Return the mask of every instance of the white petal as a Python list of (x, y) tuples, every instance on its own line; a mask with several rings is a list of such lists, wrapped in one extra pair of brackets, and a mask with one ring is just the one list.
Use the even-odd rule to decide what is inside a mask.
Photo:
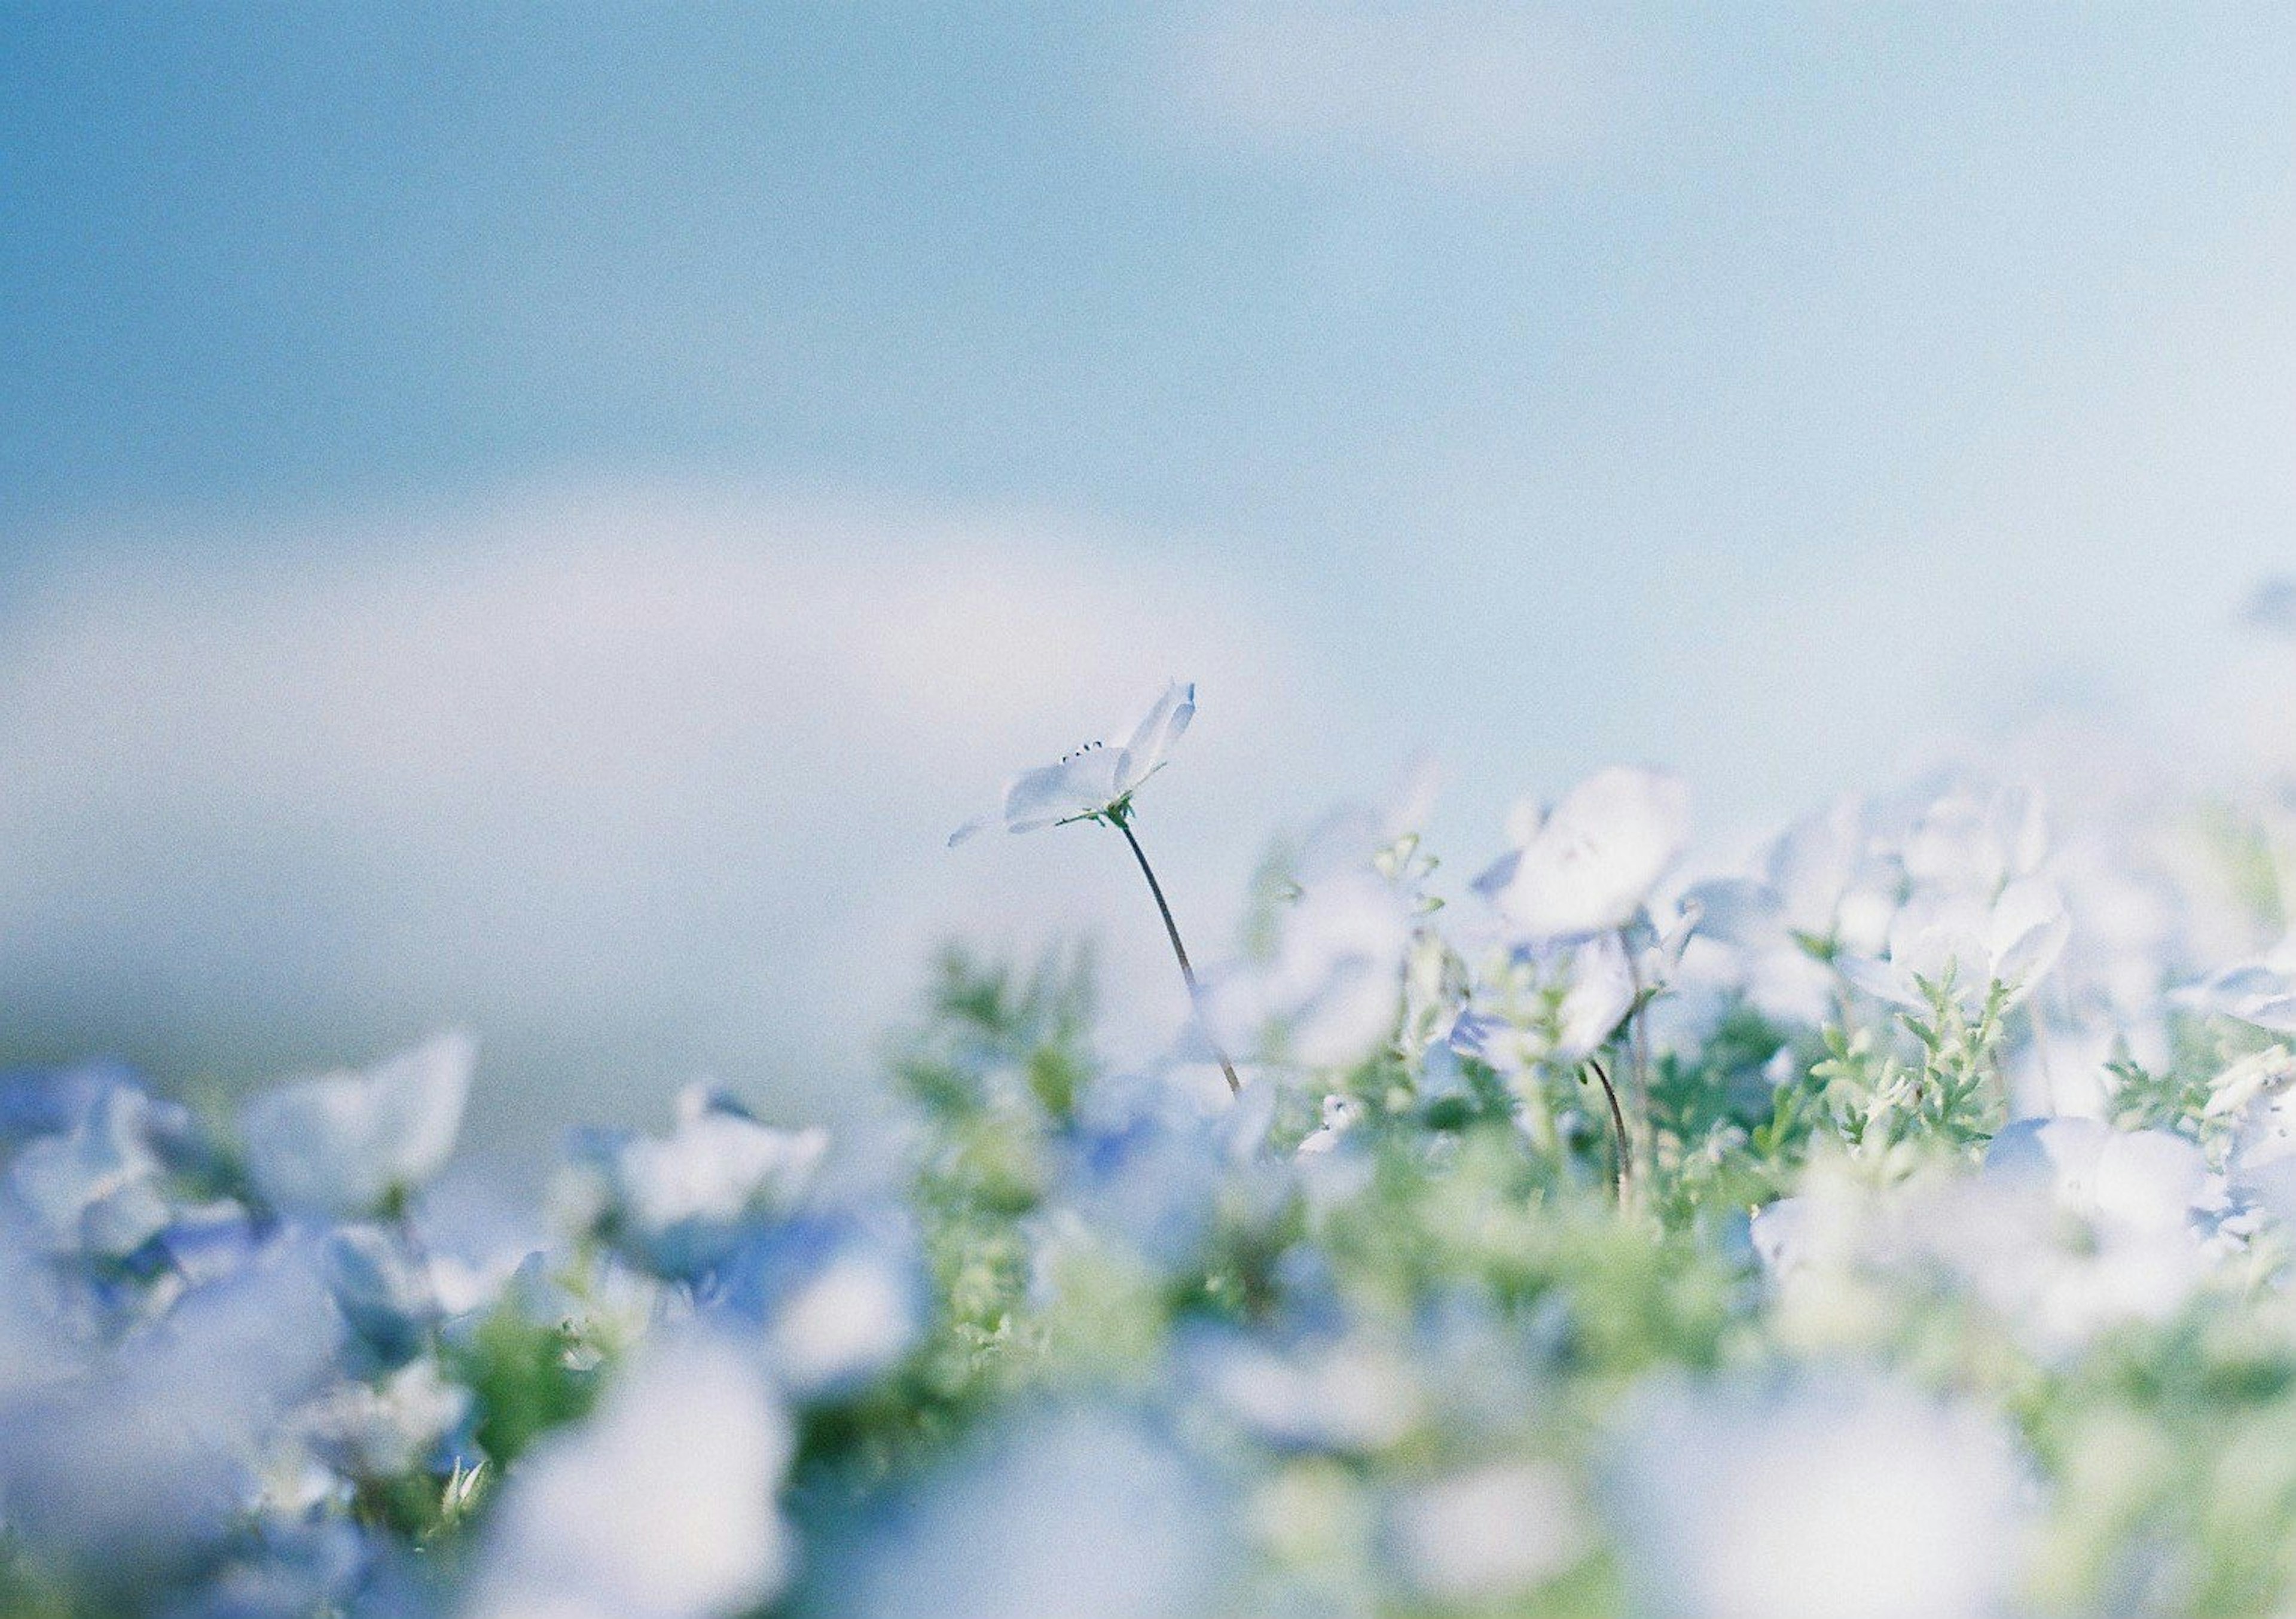
[(1194, 712), (1194, 684), (1176, 681), (1169, 683), (1145, 715), (1136, 724), (1120, 750), (1113, 778), (1115, 793), (1119, 795), (1139, 785), (1164, 762), (1169, 752), (1187, 729)]
[(1686, 838), (1687, 795), (1678, 777), (1641, 768), (1616, 767), (1600, 773), (1572, 789), (1521, 851), (1521, 859), (1498, 898), (1502, 914), (1528, 938), (1554, 938), (1614, 929), (1630, 920), (1659, 879), (1680, 853)]
[(1113, 781), (1119, 759), (1106, 748), (1092, 748), (1056, 765), (1026, 772), (1009, 785), (1004, 798), (1003, 812), (1009, 831), (1022, 832), (1104, 809), (1118, 797)]

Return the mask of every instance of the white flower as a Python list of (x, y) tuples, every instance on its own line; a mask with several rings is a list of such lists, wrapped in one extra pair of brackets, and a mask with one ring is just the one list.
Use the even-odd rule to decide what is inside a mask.
[(1361, 1110), (1359, 1102), (1346, 1095), (1332, 1094), (1324, 1097), (1321, 1105), (1319, 1126), (1301, 1141), (1296, 1151), (1303, 1156), (1327, 1153), (1336, 1149), (1343, 1138), (1357, 1121)]
[(925, 1476), (900, 1504), (901, 1511), (854, 1549), (853, 1563), (829, 1584), (828, 1613), (879, 1619), (1045, 1619), (1048, 1615), (1091, 1615), (1095, 1619), (1175, 1619), (1223, 1610), (1242, 1566), (1239, 1512), (1213, 1476), (1144, 1419), (1113, 1410), (1074, 1406), (1012, 1419)]
[(1542, 1064), (1568, 1064), (1584, 1059), (1605, 1043), (1634, 1005), (1634, 977), (1626, 946), (1614, 931), (1571, 944), (1549, 944), (1514, 950), (1476, 988), (1474, 1004), (1458, 1018), (1449, 1043), (1458, 1055), (1476, 1057), (1501, 1073), (1519, 1075)]
[(162, 1190), (162, 1165), (149, 1140), (157, 1106), (141, 1092), (120, 1084), (100, 1092), (69, 1134), (37, 1138), (20, 1153), (8, 1175), (11, 1190), (30, 1214), (50, 1248), (116, 1258), (132, 1253), (167, 1224), (171, 1214)]
[(481, 1619), (723, 1619), (757, 1607), (780, 1590), (789, 1565), (789, 1535), (775, 1508), (775, 1493), (793, 1450), (788, 1421), (751, 1360), (727, 1345), (698, 1337), (655, 1346), (621, 1373), (587, 1423), (542, 1440), (506, 1482), (480, 1578), (474, 1612)]
[(762, 1209), (787, 1210), (804, 1193), (829, 1146), (827, 1132), (816, 1127), (793, 1131), (764, 1124), (726, 1096), (701, 1085), (687, 1087), (677, 1099), (676, 1128), (666, 1137), (636, 1136), (603, 1142), (594, 1149), (591, 1193), (610, 1235), (643, 1262), (663, 1274), (682, 1274), (718, 1263), (738, 1245), (743, 1221)]
[(472, 1399), (468, 1390), (444, 1378), (436, 1361), (426, 1356), (416, 1359), (376, 1384), (346, 1381), (296, 1412), (294, 1424), (313, 1449), (354, 1479), (394, 1478), (424, 1464), (438, 1443), (465, 1416)]
[(1885, 959), (1848, 955), (1841, 963), (1844, 976), (1869, 993), (1908, 1008), (1923, 1009), (1930, 1003), (1923, 984), (1941, 987), (1950, 977), (1956, 998), (1965, 1004), (1980, 1002), (1995, 983), (2005, 985), (2010, 1004), (2023, 999), (2062, 956), (2070, 933), (2070, 919), (2057, 888), (2042, 879), (2023, 879), (2012, 882), (1989, 904), (1966, 895), (1919, 894), (1901, 909), (1890, 926)]
[(1405, 957), (1413, 937), (1413, 913), (1405, 894), (1393, 883), (1366, 868), (1337, 871), (1308, 884), (1278, 920), (1280, 932), (1271, 958), (1222, 970), (1207, 984), (1203, 1013), (1218, 1039), (1241, 1050), (1269, 1045), (1279, 1055), (1311, 1067), (1341, 1066), (1359, 1061), (1393, 1034), (1403, 1005)]
[(1587, 1550), (1589, 1529), (1567, 1483), (1555, 1468), (1535, 1461), (1497, 1462), (1415, 1485), (1398, 1493), (1386, 1514), (1389, 1537), (1413, 1586), (1442, 1603), (1464, 1605), (1520, 1593), (1565, 1570)]
[(1974, 783), (1962, 782), (1941, 794), (1923, 809), (1906, 838), (1899, 855), (1908, 878), (1918, 888), (1990, 895), (2038, 871), (2049, 846), (2045, 798), (2037, 788), (2011, 786), (1981, 793)]
[(2202, 983), (2175, 993), (2174, 1002), (2193, 1010), (2225, 1016), (2278, 1034), (2296, 1034), (2296, 935), (2292, 935), (2260, 958), (2227, 968)]
[(1846, 1377), (1792, 1386), (1726, 1385), (1661, 1388), (1641, 1402), (1616, 1452), (1615, 1524), (1638, 1609), (1713, 1619), (1982, 1619), (2003, 1611), (2016, 1582), (2021, 1471), (2005, 1435), (1976, 1413), (1882, 1381)]
[(1278, 1450), (1369, 1454), (1392, 1446), (1406, 1438), (1423, 1415), (1425, 1401), (1406, 1357), (1365, 1336), (1342, 1336), (1283, 1347), (1253, 1337), (1224, 1335), (1205, 1340), (1195, 1360), (1209, 1399), (1257, 1438)]
[(1759, 877), (1709, 879), (1691, 887), (1682, 898), (1699, 937), (1728, 946), (1734, 953), (1735, 977), (1749, 1001), (1768, 1016), (1786, 1024), (1821, 1024), (1830, 1015), (1840, 982), (1827, 961), (1838, 951), (1872, 953), (1884, 948), (1888, 924), (1897, 907), (1898, 872), (1870, 854), (1865, 807), (1856, 799), (1845, 798), (1788, 828), (1765, 851)]
[(454, 1031), (362, 1072), (341, 1072), (290, 1083), (255, 1097), (242, 1116), (249, 1172), (264, 1197), (284, 1212), (348, 1217), (370, 1214), (428, 1182), (446, 1164), (455, 1144), (469, 1092), (476, 1049), (468, 1035)]
[(998, 810), (966, 823), (949, 837), (951, 847), (999, 821), (1013, 834), (1120, 812), (1137, 788), (1164, 765), (1171, 748), (1185, 732), (1194, 713), (1194, 684), (1175, 681), (1171, 682), (1145, 715), (1116, 743), (1092, 741), (1052, 765), (1024, 772), (1008, 784)]
[(1988, 1146), (1985, 1162), (1988, 1176), (2004, 1176), (2046, 1186), (2059, 1206), (2088, 1220), (2132, 1232), (2187, 1232), (2194, 1212), (2221, 1206), (2225, 1198), (2197, 1144), (2163, 1130), (2120, 1132), (2096, 1119), (2065, 1116), (2020, 1120), (2006, 1126)]
[(1544, 816), (1519, 812), (1513, 831), (1519, 846), (1477, 879), (1475, 887), (1493, 901), (1504, 920), (1524, 940), (1556, 939), (1612, 930), (1630, 921), (1686, 842), (1687, 795), (1680, 780), (1669, 773), (1642, 768), (1611, 767), (1579, 783)]

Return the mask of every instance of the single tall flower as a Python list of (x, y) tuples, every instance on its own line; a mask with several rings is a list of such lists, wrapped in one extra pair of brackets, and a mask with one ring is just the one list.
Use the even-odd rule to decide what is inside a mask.
[(998, 810), (966, 822), (949, 837), (952, 848), (1001, 819), (1009, 832), (1019, 833), (1087, 819), (1113, 821), (1128, 813), (1133, 793), (1167, 762), (1169, 752), (1187, 729), (1194, 712), (1194, 684), (1174, 680), (1119, 744), (1095, 740), (1049, 765), (1014, 776), (1005, 789)]
[[(1119, 747), (1099, 741), (1086, 744), (1053, 765), (1024, 772), (1007, 785), (999, 810), (962, 825), (947, 840), (953, 848), (1001, 817), (1008, 831), (1016, 833), (1084, 821), (1100, 822), (1116, 828), (1125, 838), (1150, 887), (1200, 1024), (1203, 1023), (1201, 989), (1165, 895), (1132, 826), (1134, 792), (1165, 764), (1170, 750), (1186, 729), (1194, 713), (1194, 684), (1173, 680)], [(1241, 1083), (1233, 1064), (1215, 1041), (1214, 1050), (1232, 1093), (1241, 1092)]]

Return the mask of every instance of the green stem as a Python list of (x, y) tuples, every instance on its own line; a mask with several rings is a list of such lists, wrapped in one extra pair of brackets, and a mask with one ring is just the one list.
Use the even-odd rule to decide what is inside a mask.
[(1618, 1095), (1604, 1065), (1599, 1058), (1589, 1057), (1587, 1065), (1595, 1075), (1608, 1103), (1617, 1149), (1617, 1166), (1616, 1187), (1618, 1200), (1622, 1207), (1629, 1199), (1633, 1177), (1633, 1152)]
[(1234, 1067), (1215, 1036), (1202, 1010), (1201, 988), (1168, 902), (1141, 845), (1129, 824), (1129, 815), (1119, 813), (1107, 817), (1125, 837), (1146, 880), (1166, 930), (1198, 1021), (1221, 1067), (1233, 1095), (1240, 1093), (1241, 1083)]

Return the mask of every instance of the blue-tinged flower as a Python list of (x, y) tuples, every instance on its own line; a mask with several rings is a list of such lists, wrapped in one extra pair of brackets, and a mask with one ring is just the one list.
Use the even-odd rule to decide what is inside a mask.
[(1477, 986), (1470, 1007), (1459, 1016), (1449, 1041), (1454, 1052), (1482, 1060), (1501, 1073), (1517, 1076), (1541, 1067), (1575, 1064), (1603, 1047), (1633, 1007), (1636, 987), (1626, 946), (1614, 930), (1573, 943), (1526, 946), (1505, 953)]
[(188, 1285), (195, 1287), (229, 1276), (249, 1263), (261, 1248), (256, 1221), (244, 1206), (233, 1199), (219, 1199), (183, 1207), (159, 1235), (159, 1246), (177, 1275)]
[(1693, 885), (1683, 895), (1683, 909), (1693, 918), (1696, 936), (1728, 947), (1734, 956), (1737, 981), (1750, 1002), (1769, 1016), (1787, 1023), (1820, 1024), (1832, 1013), (1840, 982), (1828, 961), (1839, 952), (1874, 953), (1883, 949), (1889, 923), (1898, 906), (1903, 873), (1895, 861), (1874, 854), (1865, 806), (1846, 797), (1795, 823), (1767, 846), (1756, 877), (1713, 879)]
[(422, 1186), (445, 1165), (455, 1145), (470, 1089), (476, 1046), (459, 1032), (444, 1034), (365, 1071), (346, 1071), (291, 1082), (256, 1096), (241, 1115), (249, 1173), (264, 1198), (285, 1213), (351, 1218), (378, 1213)]
[(806, 1399), (841, 1398), (892, 1369), (916, 1342), (925, 1323), (930, 1295), (921, 1252), (906, 1223), (840, 1214), (797, 1217), (753, 1237), (719, 1268), (708, 1297), (710, 1306), (749, 1323), (761, 1338), (768, 1364), (783, 1387)]
[(1280, 1451), (1324, 1451), (1360, 1456), (1385, 1450), (1403, 1441), (1424, 1416), (1427, 1401), (1406, 1361), (1393, 1347), (1363, 1333), (1340, 1333), (1282, 1345), (1230, 1330), (1201, 1332), (1188, 1343), (1183, 1362), (1213, 1406), (1259, 1443)]
[(780, 1590), (791, 1560), (790, 1539), (774, 1501), (793, 1448), (790, 1425), (755, 1362), (727, 1343), (691, 1335), (653, 1345), (618, 1373), (589, 1421), (539, 1441), (505, 1483), (482, 1558), (472, 1613), (481, 1619), (718, 1619), (758, 1607)]
[(164, 1320), (140, 1331), (79, 1377), (34, 1391), (0, 1414), (0, 1488), (12, 1531), (37, 1560), (61, 1568), (94, 1592), (146, 1591), (205, 1565), (240, 1516), (256, 1460), (282, 1415), (320, 1386), (333, 1365), (342, 1331), (306, 1242), (282, 1240), (230, 1278), (190, 1290)]
[(678, 1096), (675, 1127), (668, 1136), (594, 1137), (578, 1148), (577, 1186), (568, 1195), (588, 1200), (587, 1218), (603, 1235), (640, 1263), (666, 1277), (693, 1277), (722, 1261), (741, 1243), (750, 1222), (762, 1216), (786, 1214), (804, 1197), (829, 1146), (827, 1133), (816, 1127), (793, 1132), (761, 1124), (730, 1096), (694, 1085)]
[(1238, 1512), (1217, 1481), (1146, 1421), (1118, 1410), (1082, 1409), (1028, 1415), (1008, 1422), (881, 1511), (848, 1557), (824, 1572), (819, 1592), (827, 1612), (880, 1619), (1041, 1619), (1049, 1615), (1091, 1615), (1096, 1619), (1178, 1619), (1228, 1610), (1232, 1579), (1243, 1567)]
[(1955, 997), (1966, 1006), (1980, 1005), (1997, 985), (2003, 987), (2005, 1005), (2021, 1002), (2058, 961), (2070, 936), (2070, 920), (2055, 886), (2041, 879), (2023, 879), (2012, 882), (1989, 901), (1967, 893), (1920, 892), (1902, 907), (1890, 927), (1885, 953), (1879, 958), (1846, 954), (1840, 961), (1844, 977), (1870, 994), (1910, 1009), (1927, 1010), (1931, 990), (1951, 985)]
[(388, 1365), (398, 1365), (417, 1354), (444, 1317), (427, 1263), (398, 1231), (373, 1223), (340, 1226), (326, 1234), (324, 1248), (325, 1271), (337, 1307), (372, 1353)]
[(155, 1128), (162, 1113), (182, 1111), (154, 1101), (140, 1091), (120, 1084), (96, 1092), (69, 1134), (39, 1136), (20, 1152), (10, 1170), (9, 1186), (52, 1250), (116, 1259), (134, 1252), (167, 1225), (170, 1214), (163, 1183), (164, 1165), (154, 1145)]
[(1446, 1606), (1487, 1604), (1521, 1595), (1570, 1568), (1592, 1545), (1591, 1525), (1570, 1484), (1553, 1465), (1528, 1460), (1496, 1461), (1405, 1485), (1392, 1492), (1383, 1515), (1382, 1539), (1411, 1589)]
[(1843, 1375), (1796, 1381), (1659, 1385), (1632, 1404), (1611, 1456), (1608, 1506), (1629, 1582), (1641, 1610), (1713, 1619), (1986, 1619), (2005, 1611), (2018, 1581), (2024, 1479), (2007, 1435), (1977, 1412), (1877, 1378)]
[(1475, 887), (1491, 900), (1517, 938), (1538, 941), (1573, 937), (1620, 928), (1632, 920), (1687, 842), (1687, 793), (1677, 776), (1636, 766), (1604, 769), (1575, 787), (1548, 812), (1521, 805), (1511, 820), (1510, 831), (1516, 846), (1476, 879)]
[(2296, 935), (2292, 935), (2261, 957), (2224, 969), (2202, 982), (2175, 992), (2173, 1002), (2194, 1010), (2224, 1016), (2276, 1034), (2296, 1034)]
[(373, 1575), (378, 1562), (376, 1537), (359, 1525), (340, 1518), (264, 1520), (234, 1548), (233, 1557), (203, 1582), (195, 1594), (168, 1609), (168, 1619), (307, 1619), (314, 1614), (357, 1613), (363, 1619), (414, 1619), (420, 1611), (407, 1605), (384, 1606), (374, 1601)]
[(1412, 942), (1416, 913), (1407, 893), (1367, 866), (1329, 873), (1306, 883), (1279, 917), (1276, 944), (1267, 958), (1223, 969), (1206, 987), (1205, 1018), (1224, 1043), (1259, 1050), (1312, 1067), (1351, 1066), (1394, 1039), (1404, 1001), (1406, 954)]
[(1000, 821), (1008, 831), (1018, 833), (1080, 820), (1107, 817), (1127, 806), (1133, 793), (1166, 763), (1171, 749), (1184, 734), (1194, 713), (1194, 684), (1172, 681), (1144, 715), (1115, 740), (1089, 742), (1052, 765), (1026, 771), (1009, 782), (997, 810), (966, 823), (949, 837), (952, 847)]
[(430, 1466), (444, 1441), (464, 1419), (472, 1406), (471, 1392), (446, 1378), (435, 1360), (426, 1356), (410, 1361), (375, 1382), (348, 1381), (332, 1387), (292, 1414), (288, 1425), (321, 1460), (352, 1480), (393, 1479)]
[(72, 1130), (104, 1092), (116, 1089), (142, 1089), (134, 1072), (121, 1064), (97, 1062), (59, 1067), (28, 1067), (0, 1071), (0, 1142), (17, 1143), (40, 1135), (66, 1133)]
[(1160, 1266), (1177, 1266), (1193, 1255), (1211, 1229), (1223, 1192), (1235, 1198), (1280, 1198), (1282, 1182), (1250, 1172), (1271, 1119), (1275, 1089), (1267, 1080), (1257, 1080), (1224, 1113), (1203, 1112), (1168, 1083), (1137, 1079), (1103, 1083), (1086, 1093), (1074, 1135), (1065, 1145), (1061, 1193), (1096, 1232), (1114, 1235), (1136, 1254)]

